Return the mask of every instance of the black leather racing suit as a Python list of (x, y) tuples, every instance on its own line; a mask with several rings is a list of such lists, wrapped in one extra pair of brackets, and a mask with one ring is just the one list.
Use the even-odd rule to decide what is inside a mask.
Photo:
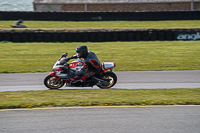
[[(89, 50), (88, 51), (88, 55), (84, 58), (80, 58), (83, 60), (84, 64), (78, 71), (77, 71), (73, 73), (77, 76), (81, 76), (82, 81), (83, 80), (86, 80), (91, 77), (96, 75), (100, 72), (101, 68), (101, 65), (99, 60), (95, 54), (96, 53), (94, 53)], [(74, 59), (78, 58), (75, 54), (74, 56), (68, 57), (70, 59)]]

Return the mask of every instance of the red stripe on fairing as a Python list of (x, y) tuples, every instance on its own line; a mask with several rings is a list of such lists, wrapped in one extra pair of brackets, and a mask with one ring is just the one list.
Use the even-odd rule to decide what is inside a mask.
[(59, 80), (60, 78), (61, 77), (57, 77), (55, 72), (51, 72), (50, 75), (53, 77), (55, 77), (55, 81)]
[(61, 71), (62, 69), (62, 67), (57, 68), (53, 69), (55, 71)]
[(50, 74), (53, 78), (54, 76), (55, 78), (56, 74), (55, 72), (51, 72)]
[(117, 65), (115, 64), (117, 63), (113, 62), (114, 63), (114, 67)]

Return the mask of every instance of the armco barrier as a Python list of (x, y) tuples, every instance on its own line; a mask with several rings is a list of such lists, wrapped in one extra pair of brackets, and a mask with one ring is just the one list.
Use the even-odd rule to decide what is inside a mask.
[(48, 20), (55, 21), (113, 21), (117, 20), (132, 21), (132, 20), (139, 21), (147, 21), (166, 20), (200, 20), (200, 11), (153, 11), (133, 12), (61, 12), (51, 11), (45, 12), (25, 11), (0, 11), (0, 20), (16, 20), (20, 19), (27, 20), (35, 20), (50, 21)]
[(154, 29), (149, 29), (147, 30), (133, 30), (113, 31), (100, 30), (98, 31), (0, 31), (0, 41), (22, 42), (99, 42), (120, 41), (154, 41), (158, 40), (163, 41), (168, 40), (166, 41), (179, 40), (200, 40), (200, 29), (168, 29), (164, 30)]

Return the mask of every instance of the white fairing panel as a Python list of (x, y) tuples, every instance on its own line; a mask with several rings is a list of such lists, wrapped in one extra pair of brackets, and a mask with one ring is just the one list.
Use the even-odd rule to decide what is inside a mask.
[(115, 66), (114, 62), (104, 62), (103, 64), (105, 69), (113, 68)]
[(75, 67), (70, 67), (70, 69), (75, 71), (79, 70), (82, 66), (79, 66)]
[(53, 69), (63, 67), (65, 65), (59, 65), (60, 63), (60, 61), (58, 61), (54, 64)]

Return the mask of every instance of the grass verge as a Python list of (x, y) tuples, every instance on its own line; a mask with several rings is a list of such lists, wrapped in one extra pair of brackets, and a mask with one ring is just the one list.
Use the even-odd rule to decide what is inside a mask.
[(175, 21), (91, 21), (65, 21), (24, 21), (24, 24), (28, 26), (28, 28), (23, 29), (11, 28), (10, 24), (11, 25), (14, 24), (15, 21), (0, 21), (0, 29), (5, 30), (40, 30), (38, 29), (45, 30), (116, 30), (133, 29), (131, 30), (138, 29), (155, 29), (153, 28), (160, 29), (179, 28), (200, 28), (199, 26), (200, 20), (181, 20), (183, 21), (177, 20), (173, 20)]
[(47, 107), (55, 107), (78, 106), (110, 106), (133, 105), (143, 105), (141, 106), (150, 105), (200, 105), (200, 88), (196, 89), (138, 89), (134, 90), (120, 89), (96, 89), (74, 90), (61, 90), (29, 91), (5, 92), (0, 92), (0, 109), (26, 108)]
[(30, 72), (47, 72), (51, 71), (52, 67), (56, 60), (60, 57), (62, 53), (67, 52), (69, 53), (69, 56), (75, 54), (75, 50), (77, 46), (82, 45), (87, 45), (90, 50), (96, 53), (99, 58), (101, 62), (106, 61), (110, 61), (115, 62), (117, 66), (113, 69), (116, 71), (128, 71), (159, 70), (200, 70), (200, 48), (199, 41), (150, 41), (146, 42), (140, 41), (142, 42), (109, 42), (93, 43), (89, 42), (85, 43), (22, 43), (0, 42), (1, 51), (0, 54), (0, 73)]

